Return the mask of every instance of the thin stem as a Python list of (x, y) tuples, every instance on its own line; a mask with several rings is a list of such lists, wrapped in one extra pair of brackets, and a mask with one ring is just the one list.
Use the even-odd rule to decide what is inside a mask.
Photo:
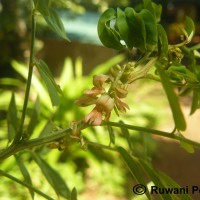
[(95, 147), (109, 150), (113, 151), (117, 151), (116, 148), (111, 147), (109, 146), (94, 142), (86, 141), (86, 144), (90, 146), (94, 146)]
[(0, 175), (4, 176), (22, 185), (32, 190), (45, 198), (49, 200), (54, 200), (54, 199), (50, 197), (34, 187), (22, 181), (11, 175), (7, 173), (2, 170), (0, 170)]
[(146, 65), (142, 67), (142, 69), (137, 71), (136, 73), (135, 71), (133, 78), (131, 78), (128, 82), (128, 84), (130, 84), (137, 80), (141, 78), (146, 77), (147, 73), (150, 69), (153, 65), (154, 66), (158, 58), (157, 57), (153, 57)]
[(158, 130), (151, 129), (143, 127), (134, 126), (132, 125), (128, 125), (123, 123), (119, 123), (107, 121), (105, 121), (104, 120), (103, 125), (109, 125), (115, 127), (120, 127), (118, 128), (122, 127), (132, 130), (140, 131), (145, 133), (149, 133), (155, 135), (161, 136), (172, 139), (182, 142), (184, 142), (193, 146), (200, 149), (200, 143), (193, 141), (183, 137), (177, 135), (173, 133), (166, 132)]
[(32, 13), (32, 20), (31, 43), (30, 52), (29, 69), (27, 83), (25, 95), (23, 107), (21, 119), (18, 131), (17, 132), (14, 139), (13, 144), (19, 142), (22, 136), (23, 132), (23, 127), (25, 119), (26, 113), (28, 102), (30, 90), (32, 77), (33, 69), (34, 54), (35, 38), (36, 25), (35, 14), (35, 10), (33, 10)]
[(6, 149), (0, 153), (0, 161), (1, 161), (9, 157), (22, 150), (29, 149), (35, 147), (41, 146), (55, 141), (59, 139), (64, 137), (69, 136), (69, 135), (72, 131), (72, 129), (71, 128), (67, 128), (62, 130), (56, 131), (53, 133), (47, 136), (39, 138), (33, 139), (26, 141), (20, 141), (16, 144), (13, 144)]
[[(1, 161), (9, 157), (22, 150), (28, 149), (44, 145), (55, 141), (64, 137), (70, 137), (70, 134), (73, 134), (73, 130), (71, 128), (67, 128), (62, 130), (56, 131), (49, 135), (44, 137), (33, 139), (26, 141), (21, 141), (17, 144), (13, 144), (6, 149), (0, 153), (0, 161)], [(180, 142), (184, 142), (193, 146), (200, 149), (200, 143), (193, 141), (177, 135), (172, 132), (166, 132), (158, 130), (146, 128), (144, 127), (135, 126), (117, 122), (104, 121), (102, 125), (102, 126), (107, 125), (105, 126), (109, 125), (115, 127), (121, 127), (129, 129), (129, 130), (133, 130), (151, 134), (173, 139)], [(94, 143), (95, 142), (86, 141), (86, 144), (99, 147), (99, 148), (103, 148), (111, 150), (116, 150), (113, 148), (105, 145)]]

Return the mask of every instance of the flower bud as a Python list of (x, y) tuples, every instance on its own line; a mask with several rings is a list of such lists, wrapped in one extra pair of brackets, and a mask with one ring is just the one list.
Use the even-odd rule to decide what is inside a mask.
[(93, 76), (93, 85), (97, 87), (98, 88), (102, 88), (103, 84), (109, 79), (109, 76), (108, 75), (100, 74), (101, 75), (97, 75)]
[(117, 97), (121, 98), (125, 98), (126, 97), (128, 93), (127, 88), (127, 86), (119, 86), (121, 85), (117, 86), (114, 88), (115, 92), (115, 93), (117, 96)]
[(114, 99), (112, 98), (108, 95), (103, 95), (99, 97), (96, 102), (96, 106), (98, 109), (102, 109), (101, 110), (106, 112), (107, 113), (111, 112), (114, 107)]

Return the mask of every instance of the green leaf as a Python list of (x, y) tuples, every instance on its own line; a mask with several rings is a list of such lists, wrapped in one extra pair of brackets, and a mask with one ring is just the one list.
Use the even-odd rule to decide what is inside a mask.
[(167, 57), (168, 49), (168, 40), (167, 35), (162, 25), (158, 24), (157, 26), (158, 30), (158, 33), (160, 45), (160, 55), (161, 59)]
[(56, 34), (62, 38), (67, 40), (69, 41), (68, 37), (66, 35), (65, 31), (64, 26), (59, 16), (56, 12), (51, 6), (50, 8), (51, 0), (34, 0), (35, 7), (41, 14), (49, 26)]
[[(24, 162), (21, 158), (21, 157), (15, 154), (16, 155), (14, 155), (18, 165), (23, 176), (26, 183), (32, 186), (32, 183), (30, 175), (27, 169), (24, 164)], [(32, 198), (33, 200), (34, 198), (34, 191), (30, 188), (28, 188), (31, 196)]]
[(143, 9), (139, 14), (142, 18), (144, 22), (145, 25), (146, 35), (147, 50), (152, 50), (153, 45), (156, 45), (158, 41), (158, 34), (156, 21), (154, 17), (149, 10)]
[[(129, 146), (130, 149), (133, 150), (132, 147), (131, 140), (130, 136), (129, 131), (126, 127), (122, 126), (120, 126), (120, 128), (122, 132), (122, 133), (125, 137)], [(121, 120), (120, 123), (124, 124), (123, 120), (122, 122)]]
[(193, 89), (193, 95), (191, 108), (190, 113), (191, 116), (199, 107), (200, 105), (200, 90), (198, 89)]
[[(149, 177), (153, 182), (156, 185), (154, 186), (158, 186), (160, 188), (165, 188), (165, 187), (158, 175), (155, 169), (151, 169), (153, 168), (146, 162), (140, 159), (141, 160), (139, 160), (142, 166)], [(160, 194), (160, 196), (161, 196), (163, 200), (173, 200), (170, 194), (167, 194), (163, 193), (165, 194)]]
[(154, 13), (156, 20), (157, 23), (160, 21), (162, 12), (162, 5), (158, 4), (152, 2), (152, 5), (154, 9)]
[(121, 37), (125, 42), (129, 49), (132, 49), (133, 46), (132, 35), (131, 31), (129, 30), (129, 26), (126, 20), (126, 16), (124, 12), (120, 9), (118, 7), (117, 12), (117, 19), (116, 24), (117, 26)]
[(71, 195), (71, 199), (69, 200), (77, 200), (77, 192), (75, 186), (72, 190)]
[[(158, 172), (159, 176), (165, 184), (165, 187), (176, 188), (181, 188), (179, 184), (178, 184), (172, 179), (168, 176), (162, 172)], [(186, 193), (184, 194), (176, 194), (174, 195), (174, 199), (178, 197), (176, 196), (179, 196), (181, 200), (192, 200), (192, 198)]]
[(48, 11), (51, 1), (52, 0), (32, 0), (34, 1), (35, 9), (39, 11), (40, 13), (44, 15), (48, 15), (49, 13), (49, 9)]
[(56, 126), (55, 125), (50, 119), (49, 121), (47, 121), (46, 125), (44, 127), (41, 132), (39, 137), (43, 137), (49, 135), (53, 130)]
[(154, 14), (154, 10), (151, 0), (143, 0), (143, 4), (145, 9), (149, 10), (152, 14)]
[(150, 11), (154, 16), (157, 22), (161, 21), (160, 20), (162, 10), (162, 6), (154, 3), (150, 0), (143, 0), (144, 8)]
[(115, 134), (114, 134), (112, 126), (107, 125), (109, 126), (107, 126), (108, 129), (110, 141), (110, 145), (113, 144), (115, 144)]
[[(147, 188), (147, 185), (143, 177), (144, 177), (142, 171), (141, 173), (141, 168), (138, 162), (130, 156), (126, 150), (121, 147), (118, 147), (117, 149), (121, 156), (124, 162), (127, 166), (132, 175), (138, 183), (142, 184), (143, 185)], [(151, 199), (148, 189), (147, 189), (146, 193), (145, 193), (148, 199)]]
[(145, 52), (146, 50), (146, 31), (144, 22), (141, 16), (137, 13), (136, 14), (135, 10), (132, 8), (129, 7), (125, 9), (125, 11), (127, 23), (129, 27), (129, 31), (130, 39), (127, 41), (130, 43), (129, 46), (133, 46), (139, 49), (140, 51)]
[(187, 32), (188, 41), (189, 43), (194, 35), (195, 31), (195, 25), (193, 21), (190, 17), (186, 17), (185, 28), (186, 32)]
[(48, 67), (44, 61), (40, 60), (38, 60), (40, 61), (36, 63), (36, 67), (37, 67), (47, 87), (51, 100), (53, 106), (55, 106), (59, 105), (60, 101), (60, 99), (58, 93), (62, 94), (62, 92), (60, 88), (56, 83)]
[(43, 16), (45, 20), (51, 29), (56, 33), (62, 38), (67, 40), (70, 41), (66, 35), (65, 31), (64, 26), (60, 18), (56, 12), (53, 8), (49, 8), (49, 14), (47, 15), (44, 14), (46, 13), (41, 13)]
[(174, 120), (176, 128), (183, 131), (186, 129), (186, 123), (182, 112), (179, 103), (178, 98), (173, 89), (173, 87), (167, 75), (163, 69), (162, 69), (160, 65), (157, 64), (157, 69), (162, 82), (163, 87), (165, 91), (170, 105)]
[(57, 171), (52, 168), (46, 161), (41, 158), (37, 154), (33, 153), (33, 158), (38, 165), (42, 171), (42, 172), (46, 178), (49, 183), (58, 195), (60, 195), (68, 199), (70, 198), (70, 193), (69, 189), (66, 184), (65, 182)]
[(167, 73), (171, 76), (169, 77), (180, 79), (181, 81), (184, 80), (187, 82), (192, 83), (198, 82), (198, 80), (194, 73), (193, 73), (184, 66), (182, 65), (174, 65), (170, 66), (168, 70), (167, 69)]
[(40, 101), (38, 96), (37, 99), (36, 99), (34, 107), (32, 113), (29, 123), (27, 127), (27, 131), (26, 131), (28, 138), (31, 136), (34, 130), (34, 129), (38, 123), (40, 114)]
[(181, 141), (180, 140), (180, 144), (182, 148), (183, 148), (189, 153), (193, 154), (195, 151), (193, 146), (185, 142)]
[[(180, 144), (182, 148), (183, 148), (189, 153), (193, 154), (195, 151), (193, 145), (189, 144), (186, 142), (180, 140)], [(178, 132), (178, 136), (184, 138), (184, 136), (182, 134)]]
[(16, 178), (16, 177), (9, 174), (1, 170), (0, 171), (0, 175), (6, 177), (15, 182), (18, 184), (22, 185), (24, 187), (30, 188), (37, 193), (46, 199), (50, 200), (54, 200), (54, 199), (47, 195), (31, 185), (28, 184), (23, 181), (20, 180)]
[(120, 42), (121, 39), (118, 32), (113, 28), (111, 26), (111, 21), (116, 19), (116, 12), (115, 10), (110, 8), (111, 9), (106, 10), (100, 17), (98, 23), (98, 35), (103, 45), (109, 48), (111, 48), (118, 49), (118, 50), (123, 48), (124, 47)]
[(13, 92), (11, 98), (10, 103), (8, 109), (7, 117), (8, 131), (8, 141), (11, 142), (14, 138), (18, 129), (18, 125), (17, 110), (16, 106), (15, 97), (14, 93)]

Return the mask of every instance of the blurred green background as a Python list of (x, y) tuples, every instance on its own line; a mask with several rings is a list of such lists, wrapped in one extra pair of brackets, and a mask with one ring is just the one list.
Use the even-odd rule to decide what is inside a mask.
[[(109, 7), (121, 7), (132, 6), (141, 1), (127, 0), (82, 0), (76, 1), (62, 0), (58, 1), (54, 0), (54, 5), (62, 19), (67, 33), (71, 41), (70, 43), (57, 38), (38, 15), (37, 20), (37, 26), (36, 57), (45, 60), (63, 91), (60, 106), (53, 109), (45, 87), (36, 70), (33, 78), (26, 125), (29, 126), (33, 110), (35, 114), (34, 119), (38, 124), (29, 132), (33, 132), (32, 138), (36, 137), (41, 134), (45, 128), (50, 129), (59, 127), (63, 128), (69, 126), (72, 121), (81, 119), (93, 108), (79, 108), (74, 104), (74, 100), (79, 97), (85, 89), (91, 88), (92, 75), (106, 73), (111, 67), (130, 59), (126, 52), (118, 52), (103, 47), (99, 42), (96, 29), (100, 13)], [(132, 189), (134, 183), (129, 173), (115, 152), (100, 149), (90, 146), (87, 150), (81, 149), (80, 144), (70, 144), (64, 151), (51, 150), (44, 146), (36, 150), (48, 163), (61, 174), (70, 189), (76, 186), (80, 200), (93, 199), (123, 200), (130, 199), (137, 199), (133, 196)], [(0, 71), (0, 144), (1, 149), (6, 146), (7, 131), (6, 116), (12, 91), (15, 91), (19, 118), (21, 113), (27, 73), (27, 65), (29, 58), (31, 7), (28, 0), (0, 0)], [(152, 128), (163, 128), (170, 131), (173, 127), (169, 126), (171, 116), (166, 99), (160, 85), (149, 80), (139, 81), (133, 85), (126, 101), (130, 106), (130, 110), (119, 118), (125, 123), (140, 126)], [(187, 158), (190, 162), (197, 161), (198, 151), (193, 155), (189, 155), (173, 143), (164, 140), (160, 142), (151, 136), (143, 133), (131, 132), (130, 139), (134, 155), (152, 161), (156, 167), (168, 173), (182, 185), (195, 184), (200, 184), (198, 179), (193, 182), (188, 183), (188, 173), (197, 173), (198, 165), (187, 171), (187, 166), (181, 172), (180, 168), (176, 169), (175, 164), (170, 168), (170, 162), (174, 162), (179, 166), (183, 165), (173, 160), (183, 157), (178, 161), (184, 163)], [(193, 1), (155, 1), (161, 3), (163, 7), (162, 22), (167, 30), (170, 43), (176, 43), (179, 39), (177, 25), (183, 21), (186, 15), (192, 17), (196, 25), (196, 34), (191, 43), (200, 43), (200, 17), (198, 12), (200, 5), (199, 0)], [(6, 178), (0, 178), (0, 199), (4, 200), (9, 199), (19, 200), (31, 198), (28, 190)], [(26, 152), (20, 153), (33, 178), (33, 184), (44, 192), (51, 196), (56, 196), (37, 166)], [(103, 126), (84, 130), (83, 134), (88, 140), (108, 145), (111, 137)], [(1, 164), (1, 168), (19, 179), (23, 179), (13, 157), (11, 157)], [(126, 140), (122, 135), (125, 130), (114, 129), (115, 137), (115, 145), (121, 145), (128, 147)], [(118, 118), (114, 113), (110, 120), (118, 122)], [(175, 157), (171, 157), (176, 151), (180, 153)], [(35, 199), (42, 199), (37, 195)], [(36, 101), (38, 95), (40, 100)], [(185, 179), (181, 178), (186, 174)]]

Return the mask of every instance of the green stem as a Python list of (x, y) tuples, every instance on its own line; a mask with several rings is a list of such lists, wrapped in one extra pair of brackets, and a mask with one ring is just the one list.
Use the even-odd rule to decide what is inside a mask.
[[(0, 153), (0, 161), (1, 161), (9, 157), (22, 150), (28, 149), (40, 146), (51, 143), (64, 137), (69, 137), (72, 132), (73, 134), (73, 130), (70, 128), (66, 128), (66, 129), (55, 131), (51, 134), (47, 136), (39, 138), (29, 140), (25, 141), (21, 141), (17, 144), (13, 144), (6, 149)], [(102, 125), (108, 125), (113, 127), (126, 128), (130, 130), (133, 130), (151, 134), (168, 138), (172, 139), (177, 141), (184, 142), (193, 146), (200, 149), (200, 143), (193, 141), (177, 135), (172, 132), (171, 133), (153, 129), (151, 129), (143, 127), (135, 126), (117, 122), (104, 121)], [(115, 148), (110, 147), (105, 145), (92, 142), (86, 140), (86, 144), (94, 146), (101, 148), (105, 148), (106, 149), (115, 151)]]
[(119, 123), (107, 121), (105, 121), (104, 120), (103, 125), (109, 125), (115, 127), (120, 127), (118, 128), (122, 127), (126, 128), (130, 130), (134, 130), (146, 133), (149, 133), (155, 135), (164, 137), (172, 139), (177, 141), (184, 142), (193, 146), (200, 149), (200, 143), (193, 141), (183, 137), (177, 135), (173, 133), (166, 132), (158, 130), (151, 129), (143, 127), (134, 126), (132, 125), (128, 125), (123, 123)]
[(50, 197), (34, 187), (20, 180), (15, 177), (11, 176), (13, 175), (8, 174), (5, 172), (1, 170), (0, 171), (0, 175), (4, 176), (22, 185), (32, 190), (45, 198), (49, 200), (54, 200), (54, 199)]
[(17, 132), (14, 139), (13, 144), (15, 144), (19, 142), (22, 136), (23, 132), (23, 127), (25, 119), (26, 113), (28, 102), (30, 90), (32, 77), (33, 71), (34, 52), (35, 40), (36, 23), (35, 16), (35, 10), (33, 10), (32, 15), (32, 29), (31, 34), (32, 32), (31, 39), (30, 56), (29, 65), (29, 69), (27, 83), (25, 95), (23, 107), (21, 119), (18, 131)]
[(67, 128), (62, 130), (56, 131), (53, 133), (47, 136), (39, 138), (29, 140), (25, 141), (20, 141), (16, 144), (13, 143), (13, 144), (6, 149), (0, 153), (0, 161), (1, 161), (9, 157), (22, 150), (29, 149), (35, 147), (41, 146), (55, 141), (59, 139), (64, 137), (69, 136), (69, 135), (72, 131), (72, 129), (71, 128)]

